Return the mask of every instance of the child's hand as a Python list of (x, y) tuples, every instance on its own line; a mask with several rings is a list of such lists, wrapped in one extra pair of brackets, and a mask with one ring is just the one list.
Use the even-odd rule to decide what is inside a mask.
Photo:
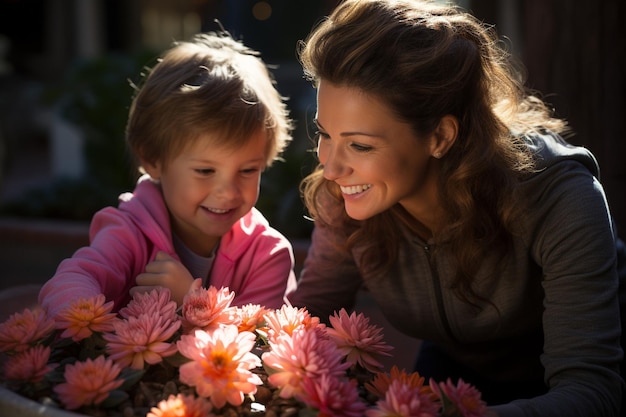
[(181, 305), (184, 297), (191, 288), (195, 280), (184, 265), (164, 252), (158, 252), (154, 260), (146, 265), (145, 272), (136, 277), (136, 286), (130, 289), (131, 296), (137, 293), (148, 292), (157, 287), (165, 287), (169, 289), (171, 293), (171, 299), (177, 303), (177, 305)]

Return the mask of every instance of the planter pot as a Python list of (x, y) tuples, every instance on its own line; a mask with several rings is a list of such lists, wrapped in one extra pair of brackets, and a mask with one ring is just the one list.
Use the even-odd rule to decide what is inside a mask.
[(13, 417), (80, 417), (82, 415), (39, 403), (19, 395), (3, 387), (0, 387), (0, 416)]

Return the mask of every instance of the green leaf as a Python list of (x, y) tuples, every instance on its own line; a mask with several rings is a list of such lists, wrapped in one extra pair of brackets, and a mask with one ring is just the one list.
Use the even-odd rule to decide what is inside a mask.
[(118, 389), (110, 392), (109, 395), (103, 402), (99, 404), (100, 407), (105, 408), (111, 408), (116, 406), (120, 404), (129, 398), (129, 395), (125, 392)]
[(124, 380), (123, 384), (118, 388), (121, 390), (128, 390), (139, 382), (145, 373), (145, 370), (137, 370), (129, 368), (124, 368), (120, 374), (119, 378)]
[(191, 361), (192, 360), (188, 358), (181, 354), (177, 351), (175, 354), (164, 358), (165, 362), (177, 368), (186, 363)]

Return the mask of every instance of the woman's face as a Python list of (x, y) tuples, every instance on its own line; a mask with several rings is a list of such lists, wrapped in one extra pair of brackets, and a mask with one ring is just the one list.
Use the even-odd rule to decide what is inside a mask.
[(317, 103), (317, 123), (319, 131), (318, 156), (323, 168), (324, 177), (340, 186), (347, 214), (353, 219), (364, 220), (382, 212), (399, 203), (416, 218), (420, 218), (432, 205), (436, 195), (432, 153), (434, 138), (417, 138), (409, 124), (398, 120), (387, 105), (375, 97), (355, 88), (332, 84), (322, 80), (318, 88)]

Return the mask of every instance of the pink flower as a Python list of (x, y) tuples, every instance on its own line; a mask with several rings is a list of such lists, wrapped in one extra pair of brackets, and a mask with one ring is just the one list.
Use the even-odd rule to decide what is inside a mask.
[(481, 393), (473, 386), (460, 379), (456, 386), (449, 378), (447, 381), (438, 383), (431, 381), (429, 385), (436, 396), (441, 399), (444, 412), (451, 413), (445, 415), (459, 415), (463, 417), (483, 417), (487, 411), (487, 406), (485, 402), (481, 400)]
[(283, 305), (280, 309), (268, 312), (265, 316), (268, 329), (268, 335), (270, 339), (276, 337), (282, 332), (292, 336), (295, 330), (302, 329), (308, 330), (320, 326), (324, 326), (320, 322), (319, 318), (310, 315), (310, 313), (304, 308), (299, 309), (295, 307), (287, 305)]
[(414, 387), (398, 380), (394, 380), (387, 391), (385, 397), (377, 402), (375, 407), (370, 409), (365, 412), (365, 417), (438, 417), (439, 404), (432, 399), (431, 395), (421, 392), (419, 388)]
[(214, 417), (211, 403), (200, 397), (197, 398), (189, 395), (178, 394), (177, 396), (170, 395), (168, 399), (159, 402), (157, 407), (153, 407), (146, 417)]
[(237, 320), (234, 310), (237, 308), (229, 307), (235, 295), (234, 292), (230, 292), (228, 288), (224, 287), (219, 290), (212, 286), (207, 289), (201, 288), (193, 290), (186, 294), (183, 300), (182, 311), (184, 332), (189, 333), (193, 330), (197, 329), (210, 330), (223, 324), (235, 324)]
[(297, 397), (308, 406), (318, 410), (317, 417), (363, 417), (366, 406), (360, 398), (356, 380), (348, 380), (344, 378), (340, 378), (326, 374), (322, 374), (320, 378), (305, 378), (302, 382), (303, 392)]
[(180, 366), (180, 381), (196, 388), (196, 392), (201, 396), (209, 398), (216, 407), (220, 408), (227, 402), (233, 405), (241, 405), (245, 394), (254, 394), (262, 382), (258, 375), (249, 370), (261, 366), (261, 361), (257, 356), (250, 352), (255, 343), (255, 335), (250, 332), (238, 332), (237, 326), (232, 325), (217, 328), (209, 333), (202, 330), (196, 330), (194, 335), (183, 335), (177, 344), (180, 353), (192, 361)]
[(382, 356), (391, 356), (388, 352), (393, 349), (385, 343), (383, 339), (382, 328), (369, 324), (370, 319), (365, 317), (362, 312), (357, 315), (354, 311), (349, 316), (344, 308), (339, 312), (329, 317), (331, 327), (327, 329), (327, 333), (335, 342), (342, 353), (346, 356), (346, 360), (352, 364), (358, 364), (370, 372), (377, 372), (385, 366), (378, 360)]
[(58, 394), (61, 401), (67, 409), (73, 410), (85, 405), (98, 405), (108, 397), (111, 391), (119, 387), (124, 381), (120, 379), (117, 379), (122, 368), (111, 360), (101, 355), (94, 360), (88, 359), (84, 362), (77, 362), (73, 365), (67, 365), (64, 374), (65, 382), (54, 387), (54, 391)]
[(29, 383), (33, 384), (42, 381), (45, 375), (53, 369), (57, 365), (48, 363), (50, 356), (50, 347), (46, 347), (39, 345), (17, 353), (8, 359), (4, 366), (4, 379), (24, 383)]
[(302, 381), (308, 378), (317, 378), (324, 374), (336, 377), (342, 376), (350, 364), (342, 361), (343, 357), (333, 342), (323, 337), (319, 330), (314, 329), (308, 330), (300, 329), (289, 335), (285, 331), (270, 341), (271, 350), (262, 355), (264, 365), (272, 369), (268, 372), (268, 381), (273, 385), (281, 389), (280, 394), (281, 398), (289, 398), (302, 393)]
[(107, 332), (113, 330), (113, 324), (116, 314), (111, 312), (114, 304), (113, 301), (105, 303), (106, 300), (104, 294), (100, 294), (89, 298), (80, 298), (58, 313), (56, 317), (56, 328), (64, 330), (60, 337), (65, 338), (71, 338), (76, 342), (91, 336), (93, 332)]
[(18, 352), (26, 350), (32, 345), (52, 334), (55, 328), (53, 319), (47, 317), (46, 312), (40, 308), (30, 309), (26, 308), (22, 313), (13, 313), (4, 323), (0, 324), (0, 352), (7, 352), (11, 351)]
[(144, 363), (153, 364), (161, 362), (163, 357), (170, 356), (177, 352), (176, 344), (168, 342), (180, 327), (181, 323), (178, 319), (174, 321), (162, 316), (154, 314), (142, 314), (137, 317), (132, 316), (125, 320), (119, 320), (114, 323), (115, 333), (108, 333), (103, 335), (104, 340), (107, 341), (106, 349), (110, 357), (120, 365), (124, 367), (128, 366), (134, 369), (144, 369)]
[(159, 287), (147, 293), (136, 293), (128, 305), (119, 310), (119, 315), (124, 318), (128, 318), (132, 316), (136, 317), (142, 314), (155, 315), (162, 316), (167, 319), (173, 320), (177, 317), (176, 312), (177, 306), (176, 302), (171, 300), (171, 294), (169, 289), (164, 287)]

